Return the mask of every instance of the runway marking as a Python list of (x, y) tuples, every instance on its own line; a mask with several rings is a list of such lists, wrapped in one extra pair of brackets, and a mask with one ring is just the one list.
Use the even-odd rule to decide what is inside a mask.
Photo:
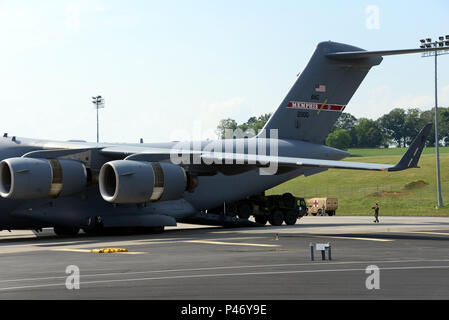
[[(84, 282), (80, 282), (81, 286), (85, 285), (94, 284), (128, 282), (136, 282), (160, 280), (186, 279), (199, 278), (228, 277), (253, 276), (270, 275), (295, 274), (316, 273), (348, 272), (365, 272), (366, 268), (357, 269), (338, 269), (316, 270), (304, 270), (282, 271), (258, 272), (238, 273), (216, 274), (187, 275), (144, 278), (123, 279), (90, 281)], [(416, 270), (441, 269), (449, 269), (449, 266), (426, 266), (422, 267), (400, 267), (378, 268), (382, 271), (388, 270), (392, 271)], [(5, 291), (40, 288), (51, 287), (64, 287), (64, 283), (60, 283), (56, 284), (47, 284), (27, 286), (0, 288), (0, 292)]]
[(280, 247), (280, 245), (259, 244), (251, 243), (246, 243), (226, 242), (218, 241), (200, 240), (188, 240), (190, 241), (185, 241), (183, 242), (190, 243), (209, 244), (217, 245), (221, 245), (240, 246), (245, 246), (264, 247)]
[(362, 238), (354, 237), (336, 236), (312, 236), (310, 237), (326, 238), (343, 239), (356, 240), (367, 241), (386, 242), (393, 242), (396, 240), (390, 239), (371, 238)]
[[(51, 249), (50, 251), (70, 252), (83, 253), (92, 253), (92, 251), (88, 249), (82, 249), (68, 248), (65, 248), (61, 249)], [(123, 254), (136, 255), (147, 254), (144, 252), (117, 252), (113, 254)], [(103, 254), (106, 255), (108, 254)]]
[(417, 234), (421, 234), (436, 235), (440, 235), (449, 236), (449, 233), (430, 232), (420, 231), (421, 232), (416, 231), (412, 232), (400, 231), (402, 232), (394, 232), (397, 233), (402, 233)]
[(90, 253), (90, 250), (84, 249), (77, 249), (65, 248), (63, 249), (51, 249), (51, 251), (55, 251), (70, 252), (75, 252), (86, 253)]
[[(79, 241), (55, 242), (39, 243), (41, 242), (34, 243), (13, 245), (1, 246), (0, 244), (0, 255), (19, 253), (39, 251), (62, 251), (83, 253), (84, 248), (87, 249), (92, 246), (92, 240), (81, 240)], [(176, 238), (168, 238), (163, 239), (157, 239), (123, 240), (123, 239), (115, 241), (108, 239), (106, 239), (95, 244), (106, 247), (113, 246), (139, 246), (163, 244), (190, 243), (188, 242), (196, 239), (194, 238), (186, 238), (191, 240), (171, 240)], [(268, 237), (262, 237), (240, 237), (212, 239), (204, 239), (211, 241), (221, 240), (248, 239), (262, 239)], [(146, 254), (144, 253), (127, 253), (130, 254)], [(67, 248), (68, 245), (72, 245), (72, 248)], [(62, 250), (55, 250), (60, 249)], [(74, 251), (79, 250), (81, 251)]]
[[(183, 272), (206, 271), (219, 270), (259, 268), (269, 268), (292, 267), (309, 266), (313, 267), (323, 265), (320, 263), (303, 263), (299, 264), (282, 264), (260, 265), (227, 266), (223, 266), (203, 268), (193, 268), (160, 270), (140, 271), (128, 272), (124, 271), (120, 272), (115, 272), (92, 274), (83, 274), (83, 278), (92, 277), (114, 276), (121, 275), (133, 275), (157, 273), (170, 273)], [(361, 261), (339, 262), (327, 262), (326, 265), (338, 265), (361, 264), (366, 265), (383, 263), (384, 264), (409, 263), (436, 262), (449, 262), (449, 259), (444, 259), (440, 260), (409, 260), (375, 261)], [(54, 276), (52, 277), (29, 278), (0, 280), (0, 283), (14, 282), (33, 281), (49, 280), (66, 279), (67, 276)], [(94, 270), (86, 270), (83, 272), (92, 271), (106, 271), (109, 269), (98, 269)], [(60, 271), (51, 271), (55, 273), (60, 273)]]

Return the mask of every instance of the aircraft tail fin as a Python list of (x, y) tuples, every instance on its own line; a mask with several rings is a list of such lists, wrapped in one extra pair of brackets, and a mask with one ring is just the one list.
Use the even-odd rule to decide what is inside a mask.
[(335, 52), (346, 52), (363, 51), (362, 49), (349, 45), (333, 42), (322, 42), (317, 47), (310, 61), (277, 110), (272, 116), (265, 126), (265, 133), (268, 137), (271, 129), (278, 129), (278, 138), (285, 139), (301, 140), (316, 143), (323, 143), (333, 126), (372, 67), (380, 64), (384, 58), (379, 56), (369, 57), (362, 59), (332, 59), (328, 55)]

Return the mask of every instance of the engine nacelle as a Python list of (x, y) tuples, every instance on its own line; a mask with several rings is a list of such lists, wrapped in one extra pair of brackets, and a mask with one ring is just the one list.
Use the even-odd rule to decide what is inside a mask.
[(122, 204), (141, 203), (162, 201), (175, 200), (180, 199), (186, 190), (187, 184), (187, 176), (185, 170), (181, 167), (170, 163), (158, 162), (153, 163), (127, 160), (119, 160), (107, 163), (102, 167), (99, 177), (99, 184), (100, 192), (104, 200), (111, 203)]
[(80, 192), (87, 186), (87, 171), (83, 163), (77, 161), (65, 159), (57, 159), (53, 160), (26, 158), (11, 158), (2, 161), (0, 164), (0, 194), (3, 198), (19, 200), (29, 200), (47, 198), (56, 198), (62, 196), (66, 196)]

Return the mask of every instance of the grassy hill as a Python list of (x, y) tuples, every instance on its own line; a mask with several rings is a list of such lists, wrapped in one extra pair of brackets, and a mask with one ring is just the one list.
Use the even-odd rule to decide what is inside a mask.
[[(339, 201), (338, 215), (373, 215), (371, 208), (377, 201), (381, 209), (381, 215), (449, 216), (449, 146), (440, 149), (441, 180), (443, 193), (443, 202), (448, 206), (438, 210), (434, 209), (437, 203), (436, 187), (435, 148), (429, 148), (424, 150), (420, 163), (421, 169), (412, 169), (400, 172), (379, 172), (331, 169), (326, 172), (308, 177), (299, 177), (268, 191), (267, 194), (280, 194), (288, 192), (300, 197), (337, 197)], [(348, 151), (354, 156), (347, 161), (368, 162), (390, 164), (398, 163), (406, 149), (353, 149)]]

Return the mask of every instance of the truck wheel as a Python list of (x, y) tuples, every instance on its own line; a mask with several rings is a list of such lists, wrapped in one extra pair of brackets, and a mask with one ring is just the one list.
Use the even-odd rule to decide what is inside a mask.
[(288, 225), (295, 225), (297, 221), (297, 215), (296, 211), (290, 210), (286, 212), (285, 215), (284, 220), (285, 218), (285, 223)]
[(268, 218), (266, 216), (258, 215), (259, 216), (255, 216), (255, 219), (256, 223), (263, 225), (266, 225), (268, 221)]
[(283, 223), (284, 219), (284, 215), (282, 211), (278, 209), (279, 210), (275, 210), (270, 214), (269, 221), (272, 226), (281, 226)]
[(238, 206), (238, 217), (243, 220), (248, 220), (250, 217), (252, 213), (252, 207), (250, 203), (244, 202)]

